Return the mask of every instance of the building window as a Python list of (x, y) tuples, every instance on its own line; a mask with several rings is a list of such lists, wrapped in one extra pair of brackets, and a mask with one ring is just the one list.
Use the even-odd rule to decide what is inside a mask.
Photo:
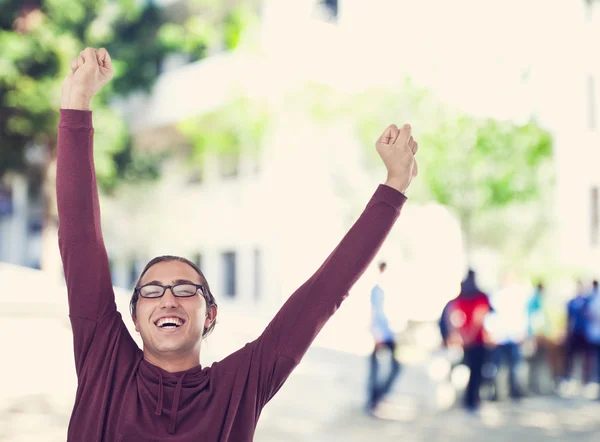
[(137, 282), (139, 275), (139, 270), (138, 266), (137, 259), (132, 259), (129, 264), (129, 286), (133, 288)]
[(7, 217), (12, 215), (14, 209), (12, 195), (12, 188), (4, 185), (0, 182), (0, 217), (5, 216)]
[(338, 0), (318, 0), (315, 5), (314, 14), (319, 18), (326, 21), (332, 22), (336, 22), (338, 17)]
[(593, 187), (591, 190), (591, 239), (591, 245), (596, 248), (600, 243), (600, 187)]
[(588, 124), (590, 130), (595, 130), (597, 126), (596, 98), (595, 78), (590, 75), (588, 79), (588, 83), (587, 87), (588, 91)]
[(590, 22), (592, 21), (593, 17), (593, 10), (594, 6), (593, 4), (593, 0), (586, 0), (585, 2), (586, 14), (585, 12), (586, 19)]
[(223, 284), (225, 295), (231, 297), (235, 297), (236, 293), (236, 253), (232, 251), (222, 252), (223, 274)]
[(114, 259), (109, 257), (108, 261), (109, 265), (109, 271), (111, 275), (112, 280), (114, 281), (118, 280), (117, 275), (117, 270)]
[(193, 262), (202, 270), (202, 254), (198, 252), (194, 256)]
[(255, 300), (260, 300), (262, 293), (262, 277), (261, 279), (262, 273), (262, 254), (260, 249), (255, 249), (254, 252), (254, 294)]
[(198, 167), (194, 169), (188, 174), (187, 184), (192, 185), (198, 185), (203, 183), (204, 181), (204, 173), (203, 166), (196, 166)]
[(225, 154), (220, 156), (218, 161), (219, 165), (220, 174), (222, 178), (230, 178), (239, 176), (240, 159), (240, 155), (236, 153), (232, 153), (230, 154)]

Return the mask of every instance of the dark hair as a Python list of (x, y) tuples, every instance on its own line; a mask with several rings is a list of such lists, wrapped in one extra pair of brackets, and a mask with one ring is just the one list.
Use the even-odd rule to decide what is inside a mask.
[(383, 261), (379, 263), (379, 269), (381, 272), (385, 270), (387, 266), (387, 263)]
[(594, 289), (597, 289), (598, 287), (598, 280), (593, 280), (592, 285)]
[[(135, 287), (138, 287), (145, 273), (153, 266), (161, 262), (179, 261), (188, 265), (194, 269), (198, 273), (202, 280), (202, 284), (204, 288), (204, 296), (208, 309), (212, 306), (218, 307), (207, 281), (199, 267), (187, 259), (182, 257), (169, 255), (163, 255), (165, 256), (160, 256), (153, 259), (146, 265), (136, 283)], [(136, 318), (136, 308), (139, 297), (137, 290), (134, 287), (134, 291), (130, 301), (130, 312), (132, 317)], [(215, 326), (215, 321), (208, 327), (203, 330), (203, 337), (208, 336), (213, 330)]]
[(460, 296), (470, 296), (482, 293), (476, 282), (476, 273), (473, 269), (469, 269), (465, 278), (461, 284), (461, 291)]

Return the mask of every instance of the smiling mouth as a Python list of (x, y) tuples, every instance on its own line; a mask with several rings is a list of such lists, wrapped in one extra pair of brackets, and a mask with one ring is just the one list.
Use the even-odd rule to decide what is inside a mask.
[(155, 322), (155, 324), (159, 329), (166, 330), (173, 330), (177, 329), (182, 326), (186, 322), (182, 319), (177, 317), (166, 317), (162, 318)]

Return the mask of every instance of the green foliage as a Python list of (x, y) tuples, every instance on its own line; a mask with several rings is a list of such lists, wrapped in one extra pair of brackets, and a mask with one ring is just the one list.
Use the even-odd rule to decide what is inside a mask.
[[(99, 182), (104, 190), (113, 190), (120, 180), (141, 180), (157, 176), (158, 159), (148, 155), (141, 156), (132, 149), (130, 136), (122, 118), (108, 107), (113, 96), (125, 96), (136, 91), (149, 91), (160, 70), (160, 66), (166, 55), (173, 52), (188, 54), (191, 61), (205, 57), (209, 46), (219, 46), (224, 37), (219, 17), (208, 14), (190, 14), (182, 25), (168, 22), (161, 9), (152, 2), (140, 2), (136, 0), (39, 0), (27, 9), (20, 0), (6, 0), (3, 4), (0, 20), (0, 157), (0, 176), (11, 170), (26, 171), (25, 148), (32, 143), (47, 146), (53, 155), (62, 81), (69, 71), (71, 59), (87, 46), (107, 48), (114, 62), (115, 77), (92, 102), (96, 130), (95, 155)], [(222, 7), (221, 15), (230, 13), (226, 36), (229, 46), (237, 44), (251, 10), (229, 5)]]
[(73, 2), (62, 0), (41, 1), (39, 7), (24, 9), (21, 2), (10, 2), (3, 11), (0, 33), (0, 46), (4, 49), (0, 55), (0, 116), (0, 176), (11, 170), (24, 171), (26, 167), (24, 151), (30, 143), (47, 146), (52, 156), (55, 145), (62, 80), (69, 71), (71, 59), (87, 46), (106, 47), (116, 62), (115, 80), (93, 101), (94, 121), (97, 133), (95, 154), (100, 184), (114, 183), (116, 179), (127, 176), (127, 172), (115, 168), (114, 156), (126, 148), (128, 141), (127, 129), (120, 117), (108, 108), (108, 100), (115, 93), (125, 94), (135, 90), (148, 90), (157, 74), (156, 66), (166, 51), (152, 43), (152, 36), (163, 21), (156, 7), (129, 0), (112, 1), (92, 0)]
[(179, 51), (188, 53), (191, 61), (200, 60), (206, 56), (208, 48), (218, 43), (219, 35), (214, 27), (205, 18), (198, 16), (191, 16), (181, 25), (172, 23), (168, 23), (162, 26), (157, 36), (157, 41), (170, 51)]
[(308, 81), (299, 86), (287, 90), (283, 98), (283, 101), (288, 112), (310, 115), (314, 122), (326, 124), (340, 118), (341, 115), (347, 115), (348, 98), (331, 86), (326, 84)]
[(418, 133), (424, 133), (431, 130), (433, 124), (441, 118), (439, 103), (428, 91), (414, 84), (410, 79), (406, 79), (404, 82), (393, 88), (384, 86), (370, 89), (362, 93), (353, 96), (348, 105), (347, 114), (352, 116), (355, 122), (356, 135), (365, 149), (365, 166), (370, 170), (382, 168), (381, 161), (374, 147), (376, 141), (384, 128), (391, 124), (401, 125), (409, 121)]
[(229, 50), (236, 49), (240, 45), (245, 32), (249, 27), (257, 24), (257, 16), (250, 4), (241, 3), (228, 12), (223, 24), (223, 36), (225, 48)]
[(268, 113), (266, 105), (260, 101), (251, 99), (247, 97), (238, 97), (215, 110), (197, 117), (186, 120), (178, 124), (178, 130), (189, 140), (192, 147), (189, 158), (192, 163), (201, 164), (205, 159), (207, 154), (216, 154), (226, 156), (236, 156), (243, 152), (250, 153), (257, 153), (261, 145), (268, 123)]
[(522, 124), (490, 119), (479, 119), (464, 115), (444, 119), (434, 130), (420, 136), (422, 148), (418, 156), (421, 174), (420, 179), (425, 197), (435, 200), (451, 208), (460, 219), (468, 250), (476, 245), (493, 247), (510, 260), (523, 260), (539, 247), (552, 226), (551, 201), (553, 182), (552, 143), (550, 135), (533, 121)]
[(454, 120), (445, 120), (436, 130), (422, 137), (422, 144), (427, 147), (419, 153), (419, 161), (425, 171), (423, 176), (434, 199), (456, 209), (459, 214), (467, 216), (478, 210), (504, 207), (514, 203), (523, 203), (537, 198), (542, 183), (538, 168), (550, 164), (552, 146), (549, 134), (541, 129), (533, 122), (521, 125), (489, 119), (479, 120), (466, 116), (462, 116)]
[(433, 200), (450, 208), (459, 218), (469, 247), (474, 245), (495, 247), (507, 256), (521, 257), (537, 247), (551, 226), (551, 195), (553, 180), (552, 143), (550, 135), (533, 121), (522, 124), (474, 117), (446, 109), (428, 91), (408, 82), (395, 88), (372, 89), (354, 98), (351, 114), (354, 119), (358, 137), (365, 147), (366, 167), (378, 173), (383, 172), (383, 167), (373, 147), (383, 128), (392, 123), (399, 125), (410, 121), (418, 137), (420, 148), (418, 155), (419, 176), (411, 186), (410, 196), (413, 200), (428, 201)]

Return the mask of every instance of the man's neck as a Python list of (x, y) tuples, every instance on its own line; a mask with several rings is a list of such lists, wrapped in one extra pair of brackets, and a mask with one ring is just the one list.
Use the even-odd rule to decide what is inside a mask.
[(171, 354), (167, 354), (158, 356), (144, 350), (144, 359), (150, 363), (168, 372), (173, 373), (186, 371), (199, 365), (200, 365), (200, 360), (199, 355), (187, 355), (182, 357)]

